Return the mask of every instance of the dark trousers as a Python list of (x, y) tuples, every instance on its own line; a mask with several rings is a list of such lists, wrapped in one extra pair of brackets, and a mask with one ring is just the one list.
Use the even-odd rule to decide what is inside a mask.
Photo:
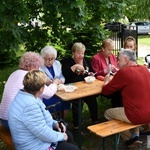
[[(88, 107), (91, 117), (93, 123), (97, 121), (98, 121), (98, 108), (97, 103), (96, 96), (88, 96), (90, 97), (83, 98), (82, 101), (83, 102), (84, 101), (88, 106)], [(72, 108), (73, 122), (74, 127), (78, 127), (78, 100), (74, 100), (76, 101), (72, 101)], [(82, 107), (83, 107), (83, 103), (82, 102)]]
[(116, 92), (110, 95), (104, 96), (106, 95), (101, 95), (106, 97), (110, 99), (111, 99), (112, 108), (119, 107), (123, 107), (122, 100), (121, 92), (119, 91)]
[(67, 142), (63, 141), (59, 142), (58, 143), (56, 150), (79, 150), (79, 148), (75, 145), (73, 143), (73, 137), (71, 132), (67, 131), (66, 133), (68, 136), (68, 138)]

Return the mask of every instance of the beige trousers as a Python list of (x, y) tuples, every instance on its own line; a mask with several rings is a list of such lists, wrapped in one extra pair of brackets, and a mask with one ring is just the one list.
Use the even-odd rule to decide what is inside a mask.
[[(117, 119), (118, 120), (125, 122), (131, 123), (128, 119), (126, 115), (125, 116), (124, 107), (118, 107), (116, 108), (111, 108), (105, 111), (104, 115), (107, 120)], [(121, 133), (121, 138), (122, 136), (123, 140), (126, 140), (124, 141), (131, 139), (132, 135), (132, 133), (139, 134), (139, 127), (136, 128), (131, 130), (125, 131)]]

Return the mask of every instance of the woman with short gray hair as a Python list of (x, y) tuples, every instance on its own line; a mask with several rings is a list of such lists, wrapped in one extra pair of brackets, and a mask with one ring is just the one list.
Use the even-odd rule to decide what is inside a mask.
[[(59, 80), (59, 83), (62, 84), (65, 82), (65, 79), (62, 73), (61, 69), (61, 65), (59, 61), (57, 59), (56, 61), (57, 55), (57, 50), (52, 46), (45, 46), (41, 51), (41, 56), (42, 56), (44, 60), (44, 65), (39, 69), (42, 71), (46, 74), (48, 80), (47, 84), (51, 84), (52, 83), (56, 80)], [(44, 104), (47, 106), (55, 104), (58, 102), (61, 102), (57, 105), (56, 106), (56, 111), (62, 111), (63, 108), (63, 114), (64, 112), (63, 117), (65, 118), (68, 113), (68, 112), (70, 108), (70, 102), (62, 102), (62, 100), (55, 96), (54, 96), (49, 99), (43, 99)], [(48, 110), (51, 111), (49, 112), (53, 113), (53, 109), (52, 108)]]

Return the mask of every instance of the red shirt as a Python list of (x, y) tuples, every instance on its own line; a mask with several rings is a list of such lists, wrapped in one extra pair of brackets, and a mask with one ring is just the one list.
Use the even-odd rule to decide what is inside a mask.
[[(99, 76), (97, 75), (101, 76), (99, 75), (103, 76), (105, 75), (104, 72), (104, 68), (105, 70), (108, 66), (108, 65), (104, 56), (101, 51), (100, 52), (93, 56), (92, 61), (91, 59), (91, 64), (94, 71), (95, 72), (96, 72), (98, 73), (95, 75)], [(109, 58), (110, 62), (110, 64), (114, 65), (117, 69), (118, 68), (117, 61), (117, 59), (115, 55), (113, 54), (111, 54)]]
[(150, 123), (150, 74), (147, 68), (144, 66), (136, 65), (138, 66), (132, 66), (123, 68), (118, 71), (114, 76), (114, 77), (107, 85), (103, 86), (102, 91), (103, 94), (106, 95), (112, 94), (114, 92), (120, 90), (121, 92), (123, 104), (125, 111), (125, 113), (127, 117), (133, 124)]

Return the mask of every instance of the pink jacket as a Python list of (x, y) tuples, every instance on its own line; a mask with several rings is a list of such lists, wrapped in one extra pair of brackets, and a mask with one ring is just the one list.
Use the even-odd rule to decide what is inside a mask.
[[(93, 56), (92, 61), (91, 59), (91, 64), (94, 71), (95, 72), (97, 72), (97, 76), (101, 76), (99, 75), (104, 76), (105, 76), (104, 72), (104, 68), (105, 70), (108, 66), (107, 62), (106, 61), (104, 56), (101, 51), (100, 52)], [(110, 63), (116, 67), (117, 68), (118, 68), (117, 61), (117, 59), (115, 55), (113, 53), (110, 57)]]
[[(16, 95), (20, 89), (23, 89), (23, 81), (24, 77), (28, 71), (22, 70), (19, 69), (19, 70), (14, 71), (9, 77), (5, 85), (2, 98), (0, 105), (0, 118), (4, 120), (8, 120), (8, 111), (10, 104), (13, 100)], [(40, 98), (44, 98), (48, 99), (50, 98), (56, 93), (57, 89), (57, 85), (55, 84), (50, 84), (49, 86), (45, 86), (45, 88), (42, 95), (40, 95)]]

